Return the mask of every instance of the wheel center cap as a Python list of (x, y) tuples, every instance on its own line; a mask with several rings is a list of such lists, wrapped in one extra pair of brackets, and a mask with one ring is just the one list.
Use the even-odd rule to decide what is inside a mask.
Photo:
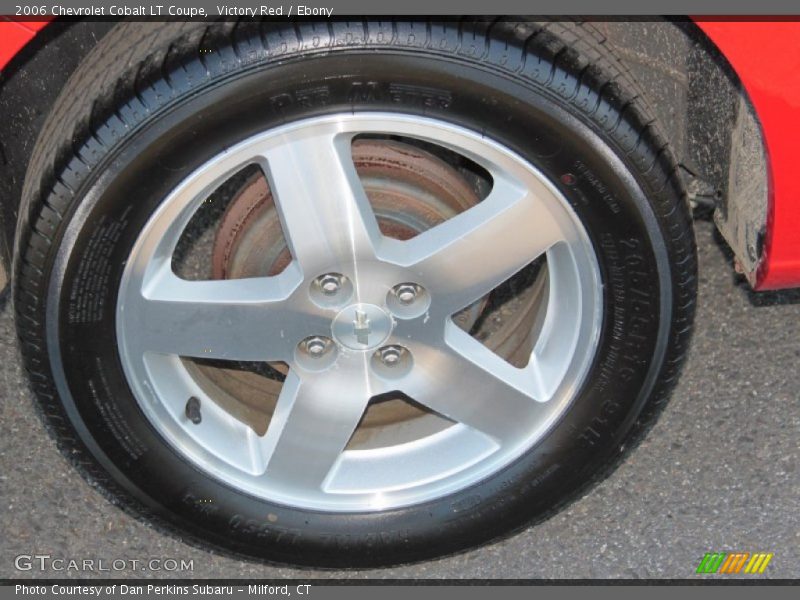
[(388, 338), (393, 326), (392, 318), (381, 308), (372, 304), (358, 303), (349, 306), (342, 310), (335, 318), (332, 323), (332, 330), (333, 338), (340, 344), (348, 348), (356, 350), (368, 350), (380, 346)]

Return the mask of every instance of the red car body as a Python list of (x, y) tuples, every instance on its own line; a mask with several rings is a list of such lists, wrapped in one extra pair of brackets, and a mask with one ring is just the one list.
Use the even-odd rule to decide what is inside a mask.
[(778, 289), (800, 285), (800, 180), (797, 176), (796, 154), (797, 142), (800, 137), (800, 54), (797, 50), (797, 41), (800, 37), (800, 23), (793, 21), (778, 22), (733, 20), (729, 21), (706, 21), (698, 19), (697, 23), (722, 52), (736, 71), (749, 95), (761, 124), (767, 156), (768, 174), (768, 208), (765, 253), (756, 276), (755, 289)]
[(46, 20), (34, 21), (19, 21), (6, 17), (0, 17), (0, 69), (4, 68), (5, 66), (35, 35), (50, 22)]
[[(800, 134), (800, 54), (797, 50), (797, 41), (800, 37), (800, 22), (786, 20), (780, 21), (733, 19), (728, 20), (695, 18), (695, 22), (723, 54), (739, 77), (749, 97), (761, 126), (767, 156), (768, 182), (767, 227), (764, 242), (764, 254), (752, 282), (757, 290), (777, 289), (800, 286), (800, 179), (796, 175), (796, 147)], [(23, 21), (0, 16), (0, 70), (42, 30), (49, 24), (49, 20)]]

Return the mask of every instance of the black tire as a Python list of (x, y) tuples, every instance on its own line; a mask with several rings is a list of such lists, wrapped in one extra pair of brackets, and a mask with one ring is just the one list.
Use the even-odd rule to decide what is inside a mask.
[[(458, 551), (516, 529), (563, 503), (585, 485), (602, 477), (653, 422), (678, 376), (689, 342), (696, 295), (696, 256), (690, 215), (672, 154), (636, 92), (636, 86), (591, 26), (566, 23), (329, 22), (325, 23), (124, 23), (112, 30), (89, 55), (62, 92), (38, 140), (25, 180), (14, 266), (14, 297), (18, 330), (26, 367), (48, 425), (66, 455), (92, 480), (133, 511), (212, 545), (278, 562), (332, 566), (366, 566), (411, 561)], [(574, 406), (534, 449), (479, 484), (438, 500), (388, 512), (334, 514), (294, 509), (249, 497), (198, 471), (168, 446), (139, 410), (123, 375), (116, 348), (114, 307), (123, 265), (134, 239), (163, 196), (198, 165), (223, 148), (257, 132), (299, 118), (335, 112), (384, 109), (432, 116), (486, 133), (528, 159), (552, 179), (579, 214), (596, 248), (604, 281), (604, 317), (598, 354)], [(88, 311), (89, 318), (74, 318), (79, 306)], [(211, 509), (196, 500), (214, 498)]]

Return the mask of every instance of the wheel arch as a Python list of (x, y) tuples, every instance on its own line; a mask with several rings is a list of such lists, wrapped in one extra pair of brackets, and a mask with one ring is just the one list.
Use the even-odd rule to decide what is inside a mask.
[[(686, 19), (663, 19), (636, 22), (608, 20), (597, 24), (639, 84), (664, 132), (672, 144), (691, 203), (700, 214), (713, 215), (714, 223), (734, 252), (736, 269), (757, 289), (762, 283), (761, 275), (765, 262), (771, 204), (770, 162), (759, 112), (735, 68), (707, 31), (708, 23)], [(714, 22), (715, 29), (730, 27), (729, 22)]]

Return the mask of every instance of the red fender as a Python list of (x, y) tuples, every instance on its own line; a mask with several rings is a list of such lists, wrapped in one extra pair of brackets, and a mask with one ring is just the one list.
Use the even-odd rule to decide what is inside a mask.
[(800, 139), (800, 52), (797, 41), (800, 37), (800, 22), (788, 21), (703, 20), (699, 18), (694, 21), (717, 46), (737, 73), (750, 98), (761, 125), (767, 155), (768, 173), (768, 209), (764, 256), (756, 274), (755, 290), (775, 289), (800, 286), (800, 179), (796, 162), (798, 143)]

